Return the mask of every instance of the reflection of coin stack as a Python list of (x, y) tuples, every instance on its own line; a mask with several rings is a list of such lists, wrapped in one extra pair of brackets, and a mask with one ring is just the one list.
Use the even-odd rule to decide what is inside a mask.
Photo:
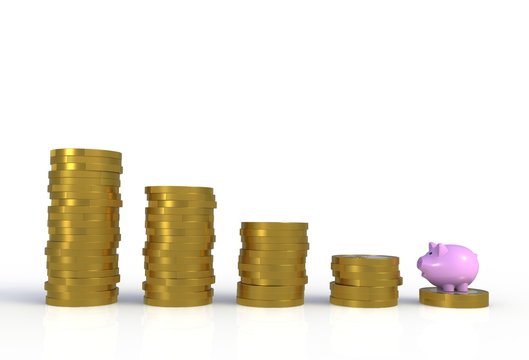
[(242, 243), (239, 259), (239, 273), (241, 277), (237, 290), (237, 303), (242, 305), (258, 307), (286, 307), (302, 305), (304, 301), (304, 286), (308, 280), (305, 270), (305, 260), (309, 247), (307, 234), (308, 224), (304, 223), (245, 222), (240, 230)]
[(48, 224), (49, 240), (46, 247), (48, 280), (44, 285), (47, 292), (46, 303), (50, 305), (63, 306), (90, 306), (110, 304), (117, 301), (118, 291), (116, 285), (119, 281), (118, 256), (116, 252), (120, 238), (119, 221), (119, 208), (122, 204), (119, 192), (121, 168), (121, 154), (113, 151), (82, 149), (60, 149), (51, 151), (51, 163), (52, 169), (49, 173), (49, 191), (52, 205), (48, 208)]
[(489, 306), (489, 294), (486, 290), (472, 289), (469, 288), (467, 292), (446, 292), (436, 287), (431, 287), (427, 288), (421, 288), (419, 293), (420, 297), (420, 303), (426, 305), (450, 308), (480, 308)]
[(212, 188), (176, 186), (154, 186), (145, 188), (148, 200), (148, 206), (146, 210), (146, 223), (147, 241), (144, 248), (146, 281), (142, 284), (145, 291), (144, 303), (149, 305), (175, 307), (206, 305), (212, 303), (213, 293), (211, 286), (215, 281), (211, 251), (215, 240), (213, 222), (213, 212), (216, 207), (215, 197)]
[(335, 281), (330, 284), (331, 292), (330, 303), (337, 305), (353, 307), (372, 308), (397, 306), (398, 300), (398, 291), (397, 286), (402, 285), (402, 278), (399, 271), (399, 258), (391, 256), (371, 255), (336, 255), (332, 257), (331, 268), (335, 277)]

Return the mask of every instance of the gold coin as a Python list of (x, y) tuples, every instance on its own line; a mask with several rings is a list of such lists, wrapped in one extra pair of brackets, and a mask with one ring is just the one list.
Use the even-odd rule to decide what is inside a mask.
[(391, 272), (399, 271), (398, 265), (390, 265), (386, 267), (384, 266), (367, 266), (347, 265), (337, 264), (331, 263), (331, 269), (334, 270), (344, 272), (367, 273)]
[(97, 222), (106, 221), (115, 222), (119, 221), (119, 211), (114, 214), (109, 213), (93, 214), (86, 214), (80, 213), (76, 214), (62, 213), (48, 213), (48, 220), (61, 221), (76, 221), (87, 222), (92, 221)]
[(158, 221), (154, 222), (150, 221), (145, 221), (145, 227), (151, 229), (168, 229), (189, 230), (193, 230), (197, 229), (200, 230), (202, 229), (213, 230), (213, 224), (209, 222), (190, 222), (186, 223), (176, 222), (166, 222)]
[(190, 214), (186, 215), (170, 214), (155, 215), (153, 214), (146, 214), (146, 221), (154, 222), (155, 221), (179, 222), (183, 224), (190, 222), (208, 222), (213, 224), (214, 219), (214, 215), (205, 215), (197, 214), (199, 215)]
[(73, 220), (75, 221), (67, 220), (48, 220), (47, 227), (54, 228), (114, 228), (119, 227), (119, 221), (89, 221)]
[(334, 285), (334, 283), (331, 283), (331, 296), (342, 299), (357, 300), (361, 300), (365, 301), (372, 300), (388, 300), (398, 298), (398, 292), (397, 287), (364, 287), (346, 286)]
[(257, 237), (261, 236), (268, 237), (303, 237), (307, 236), (307, 230), (281, 230), (263, 229), (257, 230), (259, 229), (240, 229), (240, 235), (245, 236)]
[(162, 200), (158, 201), (148, 201), (148, 207), (179, 208), (203, 208), (210, 209), (218, 207), (216, 201), (204, 201), (182, 200), (181, 201), (175, 200), (171, 200), (165, 201)]
[(95, 178), (73, 177), (54, 177), (49, 179), (49, 186), (105, 186), (118, 187), (118, 189), (121, 184), (119, 178)]
[(71, 270), (73, 271), (67, 270), (47, 270), (47, 275), (51, 277), (62, 278), (97, 278), (113, 276), (119, 275), (119, 269), (118, 267), (108, 270)]
[(93, 228), (68, 228), (52, 227), (48, 227), (48, 234), (51, 235), (119, 235), (120, 231), (119, 228), (114, 228), (110, 227), (102, 228), (97, 227)]
[(241, 236), (241, 241), (251, 244), (308, 244), (308, 236), (294, 236), (288, 237), (268, 236), (270, 237), (264, 236)]
[(206, 261), (204, 258), (208, 260), (213, 258), (211, 254), (211, 250), (184, 251), (166, 250), (155, 250), (148, 248), (141, 249), (144, 256), (149, 256), (160, 257), (164, 256), (173, 257), (178, 260), (187, 262), (188, 261), (195, 261), (199, 262), (202, 261)]
[(270, 265), (252, 264), (238, 263), (238, 269), (244, 271), (270, 272), (278, 271), (280, 272), (291, 271), (289, 272), (305, 271), (305, 264), (289, 265), (283, 265), (285, 264), (277, 265)]
[(146, 228), (146, 234), (150, 236), (167, 236), (165, 235), (172, 236), (212, 236), (215, 234), (214, 229), (156, 229)]
[(394, 256), (378, 255), (332, 255), (332, 263), (339, 264), (348, 265), (371, 266), (377, 266), (388, 267), (388, 265), (393, 265), (397, 266), (399, 263), (399, 258)]
[(117, 234), (49, 234), (49, 241), (64, 242), (115, 242), (121, 240), (121, 236), (118, 232)]
[(105, 200), (87, 199), (51, 199), (51, 206), (69, 206), (74, 207), (78, 206), (99, 207), (122, 207), (123, 203), (121, 200), (111, 200), (103, 199)]
[(208, 243), (162, 243), (151, 241), (145, 242), (145, 248), (149, 250), (167, 250), (187, 252), (192, 251), (209, 251), (214, 248), (214, 242)]
[(214, 209), (196, 208), (168, 208), (150, 207), (146, 207), (145, 211), (147, 215), (207, 215), (214, 216)]
[(107, 150), (91, 149), (63, 148), (65, 149), (55, 149), (51, 150), (51, 157), (72, 156), (78, 156), (89, 157), (91, 156), (112, 158), (121, 160), (123, 155), (119, 152)]
[(213, 188), (205, 187), (201, 187), (179, 186), (149, 186), (145, 188), (145, 193), (148, 194), (160, 193), (181, 194), (198, 194), (213, 195)]
[(237, 292), (237, 296), (243, 298), (247, 299), (260, 300), (281, 300), (296, 299), (303, 298), (304, 294), (304, 286), (292, 287), (285, 287), (288, 288), (295, 288), (295, 291), (286, 291), (278, 292), (276, 288), (284, 288), (282, 287), (258, 286), (252, 286), (255, 288), (261, 288), (260, 291), (250, 290), (245, 289), (249, 286), (239, 283), (238, 282)]
[(58, 185), (52, 184), (47, 187), (48, 192), (53, 193), (63, 192), (84, 193), (89, 193), (93, 192), (98, 193), (108, 193), (119, 194), (120, 190), (119, 186), (113, 186), (94, 184), (81, 184), (77, 185), (77, 184), (72, 185), (70, 184), (62, 185)]
[(91, 170), (52, 170), (48, 172), (48, 177), (51, 182), (51, 179), (55, 179), (74, 178), (95, 180), (99, 179), (103, 179), (120, 180), (120, 174), (116, 172), (99, 171)]
[(215, 235), (192, 235), (188, 236), (178, 235), (148, 235), (147, 240), (159, 243), (178, 244), (208, 244), (216, 241)]
[(265, 272), (245, 271), (239, 270), (239, 275), (244, 278), (261, 279), (283, 279), (298, 278), (302, 278), (306, 276), (306, 271), (277, 271)]
[(61, 249), (45, 248), (45, 255), (58, 256), (75, 256), (73, 257), (82, 256), (101, 256), (116, 255), (117, 249), (113, 248), (105, 249), (97, 249), (93, 250), (89, 249), (88, 250), (84, 249), (83, 250), (73, 249)]
[(241, 282), (237, 282), (237, 288), (247, 293), (259, 295), (260, 294), (267, 294), (279, 296), (286, 294), (293, 294), (300, 293), (304, 292), (305, 287), (304, 285), (292, 286), (258, 286), (245, 284)]
[(267, 229), (274, 230), (308, 230), (308, 223), (290, 222), (241, 222), (241, 229), (246, 229), (267, 230)]
[(151, 299), (144, 296), (144, 303), (151, 306), (170, 307), (185, 307), (200, 306), (207, 305), (212, 303), (212, 298), (200, 299), (195, 300), (179, 299), (164, 300), (156, 299)]
[(388, 300), (376, 301), (349, 300), (336, 298), (331, 296), (330, 299), (330, 303), (335, 305), (351, 307), (364, 308), (377, 308), (392, 307), (398, 304), (398, 298)]
[(64, 278), (48, 277), (48, 283), (51, 284), (73, 286), (95, 286), (102, 285), (115, 284), (120, 281), (120, 277), (118, 274), (117, 276), (113, 276), (98, 278), (73, 278), (75, 279)]
[(196, 279), (209, 278), (215, 275), (213, 270), (197, 271), (162, 271), (146, 270), (144, 274), (148, 277), (152, 277), (162, 279)]
[(161, 292), (154, 292), (146, 290), (144, 295), (150, 299), (170, 300), (172, 299), (193, 300), (204, 299), (213, 297), (214, 289), (209, 289), (209, 290), (198, 292), (171, 292), (167, 291)]
[(119, 215), (119, 208), (113, 207), (86, 206), (48, 206), (48, 213), (69, 214), (106, 214), (115, 215), (115, 214)]
[(247, 306), (256, 307), (273, 308), (286, 307), (290, 307), (299, 306), (304, 304), (304, 298), (302, 297), (297, 299), (289, 300), (258, 300), (248, 299), (236, 297), (237, 304)]
[(62, 299), (55, 299), (46, 297), (46, 304), (54, 306), (73, 307), (97, 306), (105, 305), (109, 305), (117, 302), (117, 295), (116, 297), (103, 299), (74, 299), (76, 300), (70, 299), (66, 300)]
[(421, 304), (440, 307), (451, 308), (481, 308), (489, 306), (489, 294), (487, 291), (476, 289), (470, 289), (466, 292), (446, 292), (434, 287), (428, 288), (421, 288), (419, 292), (419, 299)]
[(48, 271), (49, 270), (74, 271), (78, 271), (81, 270), (85, 271), (92, 270), (111, 270), (118, 267), (117, 261), (116, 263), (88, 264), (61, 263), (52, 263), (48, 262), (46, 263)]
[(245, 242), (243, 240), (242, 244), (242, 248), (247, 250), (270, 251), (276, 251), (289, 250), (293, 251), (308, 250), (309, 248), (309, 244), (257, 244)]
[(402, 285), (403, 281), (401, 277), (397, 279), (381, 280), (370, 280), (348, 279), (336, 278), (335, 283), (339, 285), (355, 286), (370, 287), (393, 287), (397, 286)]
[(80, 242), (72, 241), (67, 242), (55, 241), (48, 241), (46, 248), (51, 249), (56, 249), (87, 250), (93, 250), (114, 249), (118, 249), (119, 241), (79, 241)]
[(149, 201), (179, 201), (183, 200), (190, 201), (188, 200), (199, 201), (215, 201), (215, 195), (196, 194), (190, 193), (192, 194), (182, 193), (181, 194), (175, 193), (154, 193), (146, 195)]
[(288, 285), (293, 286), (298, 285), (304, 285), (308, 283), (308, 277), (306, 276), (301, 278), (277, 279), (266, 279), (241, 277), (241, 283), (248, 285), (253, 285), (274, 286), (283, 286)]
[(89, 286), (70, 286), (50, 284), (47, 282), (45, 282), (44, 287), (45, 290), (55, 292), (69, 292), (82, 293), (86, 292), (105, 291), (114, 289), (117, 287), (113, 284), (109, 285)]
[(106, 192), (49, 192), (49, 198), (53, 200), (102, 200), (100, 201), (106, 200), (121, 201), (121, 195), (116, 193)]
[(289, 294), (300, 293), (304, 291), (306, 285), (299, 285), (289, 286), (291, 285), (283, 286), (285, 285), (279, 286), (272, 286), (254, 285), (246, 284), (242, 282), (237, 282), (237, 288), (245, 292), (255, 294), (271, 294), (275, 295), (280, 296), (284, 294)]
[(341, 279), (365, 280), (390, 280), (397, 279), (401, 276), (399, 271), (389, 272), (365, 273), (348, 272), (332, 271), (333, 276), (337, 277)]
[(266, 301), (281, 300), (290, 300), (299, 299), (304, 297), (304, 291), (294, 294), (285, 294), (280, 296), (276, 295), (259, 294), (259, 295), (254, 294), (250, 294), (239, 290), (237, 292), (237, 297), (238, 297), (250, 300), (262, 300)]
[(50, 158), (50, 164), (78, 163), (86, 163), (95, 164), (110, 165), (119, 166), (122, 164), (121, 159), (112, 158), (108, 157), (92, 156), (78, 156), (72, 155), (74, 156), (54, 156)]
[(107, 172), (120, 174), (123, 173), (123, 167), (121, 166), (103, 164), (81, 163), (60, 163), (56, 164), (51, 164), (51, 171), (72, 171), (70, 170), (79, 171), (90, 171)]
[(164, 291), (173, 292), (199, 292), (206, 291), (211, 289), (211, 284), (199, 286), (185, 286), (163, 285), (157, 285), (149, 284), (146, 280), (142, 284), (142, 290), (147, 290), (153, 292), (166, 292)]
[(185, 272), (190, 271), (204, 271), (213, 269), (212, 263), (192, 264), (183, 264), (171, 262), (167, 263), (162, 263), (144, 262), (144, 269), (148, 270), (157, 271)]
[(268, 258), (273, 258), (277, 259), (282, 258), (286, 258), (286, 259), (303, 257), (307, 256), (307, 250), (295, 251), (266, 251), (250, 250), (240, 249), (240, 256), (245, 257)]
[(159, 278), (147, 276), (146, 278), (146, 282), (151, 285), (158, 286), (175, 286), (180, 287), (187, 286), (187, 287), (211, 285), (215, 283), (215, 276), (208, 277), (204, 278), (192, 279), (177, 279)]
[(47, 296), (48, 298), (68, 300), (103, 299), (108, 298), (112, 298), (117, 296), (119, 292), (118, 288), (113, 288), (115, 289), (103, 291), (89, 292), (67, 292), (47, 291)]
[(169, 257), (165, 256), (161, 257), (153, 257), (145, 256), (145, 263), (153, 265), (171, 265), (175, 267), (180, 266), (184, 267), (189, 266), (212, 266), (213, 262), (213, 256), (206, 257), (196, 258), (180, 258), (176, 256), (174, 257)]
[(98, 256), (87, 256), (83, 255), (77, 256), (65, 256), (63, 255), (59, 256), (47, 255), (47, 261), (51, 263), (61, 263), (90, 264), (113, 263), (118, 261), (120, 255), (116, 255)]
[(268, 266), (285, 265), (305, 265), (306, 261), (305, 257), (292, 258), (288, 258), (258, 257), (248, 257), (240, 255), (238, 258), (240, 264), (255, 265), (264, 265)]

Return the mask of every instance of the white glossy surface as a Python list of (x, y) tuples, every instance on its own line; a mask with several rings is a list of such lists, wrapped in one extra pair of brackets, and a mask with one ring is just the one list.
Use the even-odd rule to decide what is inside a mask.
[[(281, 358), (482, 359), (512, 358), (512, 352), (526, 353), (528, 316), (529, 163), (529, 5), (528, 1), (325, 0), (242, 0), (144, 1), (0, 0), (0, 245), (0, 359), (169, 359), (231, 358), (276, 360)], [(114, 306), (85, 309), (46, 308), (44, 301), (47, 182), (50, 148), (85, 147), (123, 151), (120, 269), (122, 275), (120, 303)], [(145, 186), (166, 184), (212, 186), (217, 194), (215, 261), (217, 279), (215, 305), (194, 309), (159, 309), (142, 306), (143, 259)], [(307, 305), (301, 308), (273, 311), (235, 306), (240, 221), (308, 221), (310, 248), (307, 264)], [(428, 308), (417, 304), (418, 289), (428, 285), (414, 265), (425, 252), (429, 241), (463, 244), (477, 253), (481, 268), (473, 287), (491, 291), (491, 308), (468, 311)], [(328, 305), (331, 254), (362, 253), (399, 255), (404, 282), (399, 308), (379, 310), (348, 309)]]

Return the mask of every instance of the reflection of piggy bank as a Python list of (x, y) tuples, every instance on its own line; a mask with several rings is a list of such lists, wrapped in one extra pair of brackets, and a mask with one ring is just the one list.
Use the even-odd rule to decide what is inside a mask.
[(429, 247), (429, 252), (418, 259), (417, 266), (422, 272), (422, 276), (443, 291), (453, 292), (454, 291), (466, 292), (470, 283), (474, 280), (478, 272), (479, 267), (477, 257), (471, 250), (465, 247), (457, 245), (451, 245), (437, 244), (430, 242)]

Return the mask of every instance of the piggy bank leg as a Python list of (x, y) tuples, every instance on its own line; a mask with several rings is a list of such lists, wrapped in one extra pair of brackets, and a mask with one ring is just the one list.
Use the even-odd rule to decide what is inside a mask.
[(467, 292), (468, 290), (468, 283), (463, 283), (456, 286), (456, 291), (461, 292)]
[(447, 292), (454, 292), (455, 288), (456, 287), (452, 284), (444, 284), (442, 287), (442, 291)]

